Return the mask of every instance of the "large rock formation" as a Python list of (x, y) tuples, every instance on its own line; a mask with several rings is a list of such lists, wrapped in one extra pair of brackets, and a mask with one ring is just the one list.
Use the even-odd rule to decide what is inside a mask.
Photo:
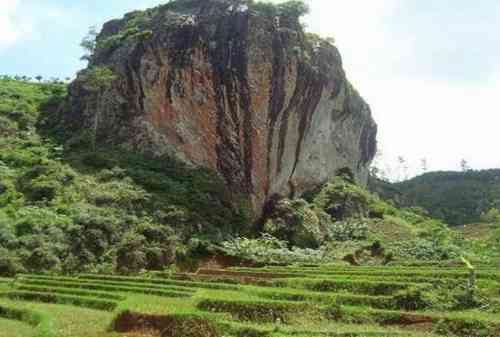
[[(349, 168), (361, 184), (367, 181), (367, 170), (376, 150), (376, 128), (369, 107), (346, 79), (339, 52), (332, 44), (317, 37), (303, 32), (297, 16), (269, 5), (243, 5), (244, 1), (230, 0), (179, 0), (144, 12), (132, 12), (121, 19), (106, 23), (97, 39), (97, 48), (89, 63), (89, 68), (81, 73), (70, 89), (69, 111), (66, 115), (67, 125), (74, 128), (85, 128), (93, 132), (99, 142), (105, 142), (156, 155), (172, 155), (192, 164), (205, 166), (218, 172), (234, 191), (250, 195), (255, 210), (259, 213), (266, 201), (273, 195), (296, 196), (325, 182), (340, 169)], [(92, 72), (103, 67), (111, 69), (116, 76), (110, 85), (88, 85)]]

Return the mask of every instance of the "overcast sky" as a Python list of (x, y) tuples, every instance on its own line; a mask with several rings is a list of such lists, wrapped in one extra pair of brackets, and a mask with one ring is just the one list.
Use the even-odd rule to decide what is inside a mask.
[[(404, 156), (417, 174), (421, 158), (426, 157), (430, 170), (457, 170), (461, 159), (466, 159), (474, 169), (500, 167), (500, 28), (500, 0), (308, 0), (313, 12), (305, 20), (309, 30), (325, 36), (333, 36), (342, 54), (348, 77), (371, 106), (379, 127), (379, 142), (384, 162), (394, 168), (397, 156)], [(98, 26), (107, 20), (118, 17), (133, 9), (150, 7), (166, 1), (155, 0), (0, 0), (0, 74), (41, 75), (47, 77), (71, 77), (84, 65), (78, 60), (82, 53), (78, 43), (92, 25)]]

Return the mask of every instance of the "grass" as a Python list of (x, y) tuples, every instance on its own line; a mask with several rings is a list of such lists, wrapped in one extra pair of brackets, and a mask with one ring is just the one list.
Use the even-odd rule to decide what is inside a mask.
[(63, 295), (56, 292), (47, 292), (25, 291), (16, 290), (4, 293), (0, 295), (14, 300), (33, 301), (37, 302), (50, 303), (65, 304), (84, 307), (98, 310), (113, 311), (117, 306), (117, 302), (95, 298), (73, 295)]
[(35, 329), (30, 326), (18, 321), (8, 319), (0, 318), (0, 337), (31, 337), (35, 336)]
[[(7, 323), (22, 335), (26, 331), (34, 336), (40, 335), (39, 329), (44, 328), (50, 337), (114, 337), (119, 335), (116, 329), (122, 329), (121, 333), (144, 336), (160, 336), (163, 328), (182, 332), (184, 337), (229, 336), (237, 337), (346, 336), (411, 336), (418, 337), (445, 336), (476, 337), (498, 337), (500, 322), (498, 312), (475, 309), (459, 310), (441, 310), (431, 307), (418, 310), (406, 310), (393, 299), (399, 291), (418, 286), (441, 287), (464, 272), (457, 268), (442, 269), (433, 267), (335, 267), (325, 266), (303, 266), (233, 269), (224, 274), (219, 270), (207, 270), (200, 274), (184, 274), (191, 280), (179, 280), (175, 274), (132, 276), (83, 274), (72, 277), (27, 274), (18, 276), (14, 282), (5, 282), (1, 289), (0, 304), (20, 312), (41, 313), (38, 323), (30, 325), (19, 320)], [(490, 280), (496, 273), (484, 268), (485, 278), (478, 283), (483, 290), (498, 293), (498, 282)], [(205, 281), (206, 274), (218, 278), (222, 275), (234, 284)], [(158, 292), (172, 291), (185, 297), (160, 296)], [(254, 279), (254, 284), (246, 284), (246, 278)], [(198, 275), (203, 280), (194, 281)], [(275, 274), (284, 278), (274, 279)], [(414, 276), (422, 282), (415, 282)]]
[(165, 287), (149, 287), (139, 286), (127, 283), (121, 285), (118, 283), (106, 283), (94, 282), (85, 280), (81, 281), (73, 281), (45, 280), (29, 279), (22, 282), (26, 284), (34, 286), (39, 286), (72, 288), (93, 290), (113, 292), (132, 293), (144, 294), (167, 297), (188, 297), (192, 294), (188, 289)]

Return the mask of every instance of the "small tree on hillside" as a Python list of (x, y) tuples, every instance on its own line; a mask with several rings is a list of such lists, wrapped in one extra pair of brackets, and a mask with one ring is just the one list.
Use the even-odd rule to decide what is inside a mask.
[(96, 142), (98, 126), (99, 120), (100, 120), (101, 110), (98, 105), (102, 98), (102, 96), (106, 91), (112, 87), (113, 82), (118, 78), (111, 68), (102, 66), (97, 67), (93, 67), (84, 71), (80, 78), (83, 83), (83, 87), (94, 95), (94, 117), (92, 129), (93, 133), (92, 142), (92, 148), (95, 152), (96, 146)]
[(460, 161), (460, 165), (462, 172), (466, 172), (471, 170), (471, 169), (468, 163), (465, 159), (463, 159)]
[(96, 48), (96, 41), (98, 33), (96, 27), (92, 26), (89, 30), (88, 34), (84, 37), (80, 44), (80, 46), (84, 49), (85, 53), (81, 58), (81, 60), (88, 61), (90, 61), (95, 52)]
[(481, 214), (480, 218), (482, 222), (483, 222), (491, 224), (500, 224), (500, 210), (496, 209), (497, 208), (493, 208), (491, 209), (485, 213)]

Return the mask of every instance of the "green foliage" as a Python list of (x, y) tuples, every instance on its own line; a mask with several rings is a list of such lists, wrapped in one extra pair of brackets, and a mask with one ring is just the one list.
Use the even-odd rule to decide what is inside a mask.
[(492, 170), (474, 171), (470, 170), (465, 172), (438, 172), (428, 173), (404, 182), (393, 184), (381, 183), (372, 180), (371, 189), (377, 191), (383, 198), (395, 200), (400, 206), (419, 206), (427, 210), (432, 217), (440, 219), (451, 225), (460, 225), (481, 222), (481, 215), (495, 208), (499, 208), (500, 196), (500, 186), (499, 182), (500, 170)]
[[(171, 158), (156, 159), (107, 148), (97, 151), (88, 150), (89, 144), (70, 147), (50, 138), (52, 129), (45, 129), (54, 124), (43, 122), (59, 117), (44, 108), (57, 107), (66, 89), (58, 85), (1, 80), (0, 105), (4, 107), (5, 126), (10, 130), (0, 138), (0, 248), (8, 250), (0, 262), (0, 274), (11, 275), (19, 271), (76, 273), (80, 271), (109, 272), (132, 272), (144, 269), (159, 270), (166, 268), (175, 261), (176, 246), (198, 236), (219, 241), (247, 227), (250, 217), (244, 198), (239, 204), (237, 195), (231, 200), (220, 178), (207, 170), (189, 168)], [(109, 85), (114, 76), (108, 68), (95, 68), (85, 74), (90, 90), (101, 90)], [(9, 106), (19, 106), (29, 104), (28, 114), (34, 119), (29, 132), (18, 126), (19, 116), (11, 120)]]
[(79, 78), (84, 84), (84, 88), (92, 92), (101, 92), (111, 87), (112, 83), (117, 79), (117, 76), (111, 68), (104, 66), (95, 66), (85, 70), (81, 72)]
[(412, 287), (400, 291), (394, 295), (393, 299), (393, 303), (394, 307), (399, 308), (410, 311), (424, 310), (430, 307), (434, 304), (434, 300), (430, 293), (420, 287)]
[(277, 5), (280, 15), (287, 17), (298, 18), (299, 18), (309, 13), (309, 9), (308, 5), (301, 0), (291, 0)]
[(495, 336), (494, 328), (492, 325), (482, 321), (476, 320), (466, 319), (462, 320), (454, 319), (441, 319), (434, 329), (438, 333), (442, 335), (448, 336), (473, 337), (488, 337)]
[(480, 220), (486, 223), (493, 224), (500, 224), (500, 210), (496, 208), (492, 208), (486, 212), (482, 214), (481, 213)]
[(250, 8), (255, 11), (259, 12), (271, 17), (281, 17), (294, 19), (296, 20), (305, 15), (309, 13), (309, 7), (304, 1), (300, 0), (293, 0), (275, 4), (267, 1), (254, 1), (250, 2)]
[(254, 261), (262, 263), (270, 264), (299, 262), (312, 263), (323, 261), (327, 261), (324, 252), (320, 250), (307, 249), (303, 249), (296, 247), (288, 248), (288, 242), (280, 240), (268, 234), (263, 234), (260, 238), (255, 239), (239, 238), (234, 239), (223, 242), (221, 249), (226, 255), (237, 257), (243, 260)]
[(152, 11), (135, 11), (127, 14), (121, 23), (121, 28), (117, 33), (110, 35), (97, 36), (94, 40), (94, 49), (92, 54), (112, 51), (128, 43), (135, 43), (145, 41), (151, 38), (153, 34), (151, 23)]
[(288, 242), (292, 245), (304, 248), (316, 248), (320, 245), (327, 239), (328, 231), (328, 227), (331, 221), (330, 217), (325, 213), (312, 207), (305, 200), (301, 199), (290, 200), (283, 199), (276, 202), (271, 215), (264, 225), (264, 231), (269, 234), (280, 238)]
[(96, 39), (98, 35), (98, 33), (95, 27), (90, 27), (89, 30), (88, 34), (83, 38), (80, 44), (80, 46), (84, 49), (85, 53), (81, 58), (83, 60), (89, 61), (91, 59), (95, 52), (96, 48)]
[(350, 241), (363, 240), (367, 239), (368, 231), (368, 225), (362, 222), (346, 221), (337, 221), (331, 225), (330, 230), (331, 236), (334, 240), (339, 241)]

